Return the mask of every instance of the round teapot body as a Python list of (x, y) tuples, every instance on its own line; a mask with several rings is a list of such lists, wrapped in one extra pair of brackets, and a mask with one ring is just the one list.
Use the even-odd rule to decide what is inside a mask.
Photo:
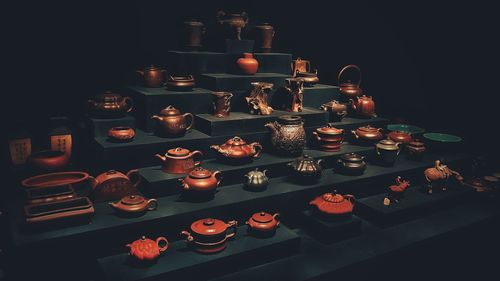
[(175, 174), (184, 174), (188, 173), (201, 163), (200, 161), (195, 161), (195, 157), (203, 158), (203, 152), (196, 150), (192, 152), (184, 148), (177, 147), (173, 149), (168, 150), (164, 156), (157, 154), (156, 157), (160, 159), (163, 163), (162, 167), (162, 171), (166, 173)]
[(236, 234), (237, 221), (224, 222), (220, 220), (211, 218), (206, 218), (195, 221), (191, 224), (190, 231), (182, 231), (180, 234), (186, 237), (186, 241), (196, 252), (207, 254), (219, 252), (225, 249), (227, 240), (235, 236)]
[(161, 87), (164, 85), (165, 81), (165, 76), (166, 70), (164, 69), (159, 68), (153, 65), (149, 66), (137, 71), (137, 73), (138, 73), (142, 76), (144, 84), (146, 87), (155, 88)]
[(157, 122), (158, 128), (157, 132), (161, 135), (172, 137), (180, 137), (184, 136), (187, 131), (190, 130), (193, 125), (194, 121), (194, 116), (190, 113), (181, 114), (180, 111), (171, 106), (169, 106), (162, 110), (159, 115), (152, 116), (152, 119), (155, 119)]
[(300, 116), (290, 115), (283, 115), (278, 118), (278, 121), (271, 122), (266, 124), (266, 126), (271, 132), (271, 141), (277, 153), (281, 155), (288, 156), (297, 156), (301, 155), (305, 146), (306, 142), (306, 136), (304, 128), (302, 119)]

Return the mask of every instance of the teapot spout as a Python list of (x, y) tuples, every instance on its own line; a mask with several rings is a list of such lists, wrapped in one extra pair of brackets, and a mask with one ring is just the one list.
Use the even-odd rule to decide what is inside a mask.
[(211, 145), (210, 147), (211, 149), (216, 151), (220, 151), (220, 146), (218, 145)]
[(156, 154), (155, 157), (159, 159), (161, 160), (159, 161), (165, 162), (166, 161), (166, 157), (162, 155), (158, 154)]
[(275, 121), (274, 122), (270, 122), (265, 124), (265, 127), (269, 129), (274, 132), (277, 132), (279, 129), (280, 125)]
[(157, 115), (154, 115), (150, 118), (155, 120), (162, 121), (163, 119), (163, 118)]

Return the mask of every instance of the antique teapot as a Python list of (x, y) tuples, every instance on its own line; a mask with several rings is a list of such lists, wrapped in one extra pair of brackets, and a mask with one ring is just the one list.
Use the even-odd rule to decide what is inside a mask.
[(448, 181), (450, 177), (454, 177), (458, 181), (462, 183), (464, 179), (459, 173), (449, 168), (439, 160), (436, 160), (434, 167), (426, 169), (424, 172), (425, 177), (428, 183), (428, 191), (427, 189), (428, 194), (433, 194), (433, 188), (437, 187), (441, 187), (442, 191), (446, 191), (448, 187)]
[(210, 148), (218, 152), (219, 159), (223, 161), (227, 161), (233, 164), (241, 164), (251, 162), (253, 158), (259, 157), (263, 147), (258, 142), (254, 142), (248, 145), (241, 137), (235, 136), (227, 141), (221, 145), (211, 145)]
[(211, 172), (208, 170), (201, 167), (196, 167), (184, 178), (179, 180), (181, 183), (183, 189), (187, 191), (193, 191), (202, 192), (206, 193), (215, 191), (219, 185), (222, 179), (221, 172), (219, 171)]
[(153, 88), (162, 87), (164, 84), (165, 80), (165, 76), (166, 70), (164, 69), (159, 68), (153, 65), (149, 65), (151, 66), (144, 67), (143, 69), (135, 71), (144, 79), (145, 86)]
[(173, 149), (169, 149), (165, 155), (156, 154), (155, 157), (161, 160), (163, 164), (162, 169), (163, 172), (173, 174), (185, 174), (193, 170), (196, 166), (200, 165), (201, 161), (194, 161), (195, 156), (203, 157), (203, 152), (196, 150), (191, 152), (187, 149), (179, 147)]
[(380, 140), (383, 138), (382, 129), (380, 128), (376, 128), (372, 127), (369, 125), (365, 126), (363, 126), (358, 128), (358, 129), (351, 131), (355, 138), (356, 139), (362, 142), (368, 143), (372, 143), (376, 141)]
[(137, 169), (133, 169), (135, 170), (131, 170), (125, 174), (114, 170), (110, 170), (106, 172), (101, 174), (94, 178), (91, 178), (92, 182), (92, 197), (95, 202), (102, 202), (107, 201), (118, 200), (126, 196), (134, 195), (138, 193), (137, 187), (141, 181), (141, 177)]
[(395, 184), (389, 186), (388, 189), (388, 194), (386, 198), (384, 198), (384, 205), (390, 205), (391, 202), (399, 203), (402, 198), (405, 191), (410, 185), (410, 182), (406, 180), (403, 180), (401, 176), (398, 176), (395, 180)]
[(355, 175), (359, 175), (363, 173), (366, 169), (367, 165), (365, 161), (364, 162), (364, 157), (355, 153), (346, 153), (348, 154), (343, 154), (337, 161), (338, 166), (340, 171), (346, 174)]
[(347, 116), (348, 112), (348, 104), (342, 103), (336, 100), (333, 100), (329, 102), (321, 105), (320, 109), (324, 111), (328, 111), (330, 113), (329, 116), (331, 121), (334, 122), (341, 122), (344, 117)]
[(139, 195), (130, 195), (123, 197), (119, 202), (110, 202), (109, 205), (118, 212), (128, 214), (139, 213), (143, 213), (147, 211), (152, 211), (157, 209), (158, 203), (156, 199), (148, 199), (148, 200), (143, 197)]
[(327, 126), (318, 128), (313, 133), (318, 143), (321, 150), (331, 152), (339, 151), (344, 140), (344, 130), (335, 128), (331, 122)]
[(106, 91), (105, 93), (95, 96), (94, 99), (88, 100), (89, 105), (93, 114), (98, 117), (105, 118), (117, 118), (122, 117), (133, 109), (133, 100), (128, 97), (122, 97), (121, 95), (114, 93), (110, 91)]
[(296, 159), (292, 162), (287, 164), (288, 166), (292, 167), (293, 171), (292, 176), (294, 178), (301, 183), (310, 184), (316, 183), (319, 179), (321, 177), (322, 169), (321, 165), (322, 159), (317, 160), (307, 155), (302, 156)]
[[(364, 93), (360, 87), (361, 79), (361, 71), (359, 67), (355, 65), (347, 65), (339, 72), (338, 79), (340, 93), (346, 97), (347, 99), (358, 97), (356, 96), (360, 96)], [(357, 83), (354, 83), (349, 80), (346, 82), (341, 82), (342, 74), (349, 69), (356, 69), (359, 74), (359, 79)]]
[(315, 84), (319, 82), (318, 74), (318, 70), (311, 71), (311, 65), (309, 60), (303, 60), (300, 58), (295, 59), (297, 60), (292, 61), (292, 73), (293, 77), (303, 78), (301, 79), (303, 80), (305, 85), (308, 86)]
[(333, 193), (326, 193), (322, 195), (317, 197), (309, 203), (317, 208), (318, 214), (322, 214), (330, 217), (338, 217), (349, 216), (351, 215), (356, 201), (354, 196), (349, 194), (343, 195), (338, 194), (334, 191)]
[(248, 232), (256, 236), (263, 236), (268, 237), (273, 235), (276, 231), (280, 224), (280, 222), (278, 219), (280, 215), (278, 212), (272, 215), (266, 212), (259, 212), (252, 215), (251, 218), (246, 221), (246, 225), (248, 225)]
[(259, 171), (257, 167), (255, 170), (251, 171), (244, 175), (246, 179), (244, 183), (245, 187), (251, 190), (260, 190), (264, 189), (268, 186), (269, 182), (269, 180), (266, 174), (267, 170)]
[[(149, 239), (142, 235), (142, 238), (134, 241), (130, 244), (125, 245), (130, 249), (129, 255), (133, 257), (139, 261), (152, 261), (159, 257), (161, 253), (167, 251), (169, 244), (168, 240), (164, 237), (159, 237), (155, 240)], [(164, 244), (164, 247), (159, 245)]]
[(276, 121), (265, 124), (265, 127), (269, 129), (271, 133), (271, 141), (276, 150), (278, 154), (286, 156), (297, 156), (302, 154), (304, 147), (306, 143), (306, 136), (305, 131), (303, 126), (304, 124), (300, 116), (292, 115), (283, 115), (278, 117), (278, 121)]
[(207, 254), (219, 252), (225, 249), (227, 240), (235, 236), (238, 222), (233, 220), (226, 223), (227, 222), (212, 218), (205, 218), (193, 222), (190, 227), (190, 231), (182, 231), (181, 235), (185, 236), (186, 242), (195, 249), (194, 250), (200, 253)]
[(400, 145), (400, 143), (397, 143), (389, 139), (385, 139), (380, 141), (375, 145), (375, 150), (381, 165), (390, 166), (394, 165), (395, 162), (401, 150)]
[(225, 25), (227, 28), (232, 29), (235, 34), (235, 37), (239, 40), (241, 40), (241, 32), (248, 22), (248, 14), (245, 12), (241, 12), (240, 14), (234, 13), (228, 15), (223, 11), (218, 11), (217, 16), (217, 20), (221, 25)]
[(160, 111), (159, 115), (155, 115), (150, 118), (157, 120), (158, 125), (160, 134), (172, 137), (180, 137), (184, 136), (187, 131), (191, 129), (194, 123), (194, 116), (190, 113), (181, 114), (179, 110), (170, 105), (169, 106)]
[(352, 101), (352, 106), (353, 110), (357, 111), (358, 115), (362, 116), (363, 117), (377, 117), (376, 113), (375, 112), (375, 103), (372, 98), (371, 96), (366, 96), (364, 95), (360, 97), (358, 96), (353, 100)]
[(391, 131), (391, 132), (387, 134), (388, 138), (396, 142), (404, 144), (409, 144), (412, 140), (412, 136), (408, 132), (400, 131)]

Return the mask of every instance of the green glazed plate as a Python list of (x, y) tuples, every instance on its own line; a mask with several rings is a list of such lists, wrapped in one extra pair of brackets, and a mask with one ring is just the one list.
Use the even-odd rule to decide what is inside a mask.
[(424, 138), (434, 141), (441, 142), (445, 142), (450, 143), (450, 142), (454, 143), (461, 142), (462, 140), (462, 138), (454, 135), (439, 133), (426, 133), (422, 136), (424, 136)]
[(403, 124), (390, 124), (386, 126), (389, 131), (401, 131), (406, 132), (410, 134), (416, 134), (425, 132), (425, 129), (413, 125)]

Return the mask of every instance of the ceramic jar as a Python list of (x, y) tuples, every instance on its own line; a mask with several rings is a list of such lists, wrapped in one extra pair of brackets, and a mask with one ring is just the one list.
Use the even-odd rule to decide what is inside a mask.
[(118, 212), (124, 214), (142, 214), (148, 211), (153, 211), (157, 209), (158, 203), (156, 199), (146, 199), (139, 195), (129, 195), (131, 196), (126, 196), (117, 202), (110, 202), (109, 205)]
[(333, 100), (329, 102), (322, 105), (321, 105), (320, 109), (324, 111), (328, 111), (330, 113), (329, 116), (330, 121), (335, 122), (341, 122), (344, 117), (347, 116), (348, 112), (348, 104), (338, 102), (337, 100)]
[[(355, 98), (362, 95), (363, 93), (362, 89), (360, 88), (361, 78), (361, 71), (359, 67), (355, 65), (348, 65), (344, 67), (343, 67), (339, 73), (338, 78), (339, 87), (340, 92), (345, 98), (346, 99), (350, 99)], [(347, 82), (342, 82), (342, 75), (343, 75), (345, 71), (350, 70), (348, 69), (353, 69), (357, 71), (359, 75), (359, 78), (357, 82), (353, 82), (350, 80), (345, 81)]]
[(135, 136), (135, 131), (133, 128), (125, 126), (120, 126), (116, 127), (113, 127), (108, 130), (108, 137), (110, 141), (115, 142), (127, 142), (132, 141)]
[(287, 102), (285, 102), (284, 107), (286, 111), (295, 112), (301, 112), (303, 107), (303, 99), (304, 91), (303, 93), (304, 84), (304, 80), (301, 78), (285, 78), (286, 84), (284, 89), (287, 93)]
[(253, 75), (257, 72), (259, 64), (257, 60), (254, 58), (252, 53), (243, 53), (243, 57), (237, 60), (237, 64), (241, 72), (248, 75)]
[[(138, 261), (144, 261), (142, 262), (152, 261), (156, 260), (160, 255), (161, 253), (166, 251), (169, 246), (168, 240), (164, 237), (159, 237), (154, 240), (142, 236), (142, 238), (134, 241), (130, 244), (125, 245), (130, 249), (129, 255)], [(159, 245), (164, 244), (163, 247)]]
[(300, 116), (292, 115), (283, 115), (278, 118), (278, 121), (270, 122), (265, 125), (271, 132), (271, 141), (277, 152), (279, 154), (286, 156), (297, 156), (302, 154), (306, 141), (305, 131), (303, 126), (304, 124)]
[(264, 53), (268, 53), (271, 51), (272, 45), (272, 41), (275, 34), (275, 30), (274, 30), (273, 26), (268, 23), (261, 23), (263, 24), (256, 25), (254, 28), (255, 46), (259, 51)]
[(330, 152), (334, 152), (339, 151), (344, 140), (344, 130), (333, 127), (333, 124), (329, 123), (326, 127), (322, 127), (317, 129), (313, 133), (318, 143), (320, 149), (324, 151)]
[(351, 131), (356, 140), (357, 140), (362, 144), (371, 144), (382, 139), (383, 138), (382, 129), (380, 128), (376, 128), (372, 127), (369, 125), (361, 127), (358, 128), (358, 129)]
[(390, 139), (398, 143), (400, 143), (406, 145), (412, 142), (412, 137), (409, 133), (402, 131), (393, 131), (389, 133), (388, 132), (387, 137)]
[(322, 159), (317, 160), (307, 155), (302, 156), (296, 159), (293, 162), (286, 164), (292, 168), (292, 178), (299, 182), (303, 184), (313, 184), (317, 182), (321, 177), (322, 169), (321, 165)]
[(254, 142), (248, 145), (241, 137), (236, 136), (226, 141), (223, 145), (211, 145), (210, 148), (214, 150), (218, 153), (219, 160), (233, 164), (242, 164), (251, 162), (255, 158), (259, 157), (262, 149), (262, 145), (257, 142)]
[(365, 161), (364, 162), (364, 157), (355, 153), (349, 153), (342, 155), (337, 161), (338, 167), (338, 171), (345, 174), (352, 175), (361, 175), (366, 169), (367, 165)]
[(194, 118), (193, 114), (189, 113), (182, 114), (179, 110), (170, 105), (169, 106), (160, 111), (159, 115), (155, 115), (151, 117), (153, 119), (157, 121), (158, 128), (157, 132), (161, 135), (172, 137), (181, 137), (185, 135), (187, 131), (191, 129), (194, 123)]
[(232, 37), (241, 40), (241, 34), (242, 30), (248, 22), (248, 15), (246, 12), (242, 12), (239, 14), (235, 13), (227, 14), (223, 11), (218, 11), (217, 16), (217, 20), (221, 25), (225, 26), (228, 33), (228, 37)]
[(127, 196), (134, 195), (138, 193), (137, 187), (141, 181), (141, 177), (138, 170), (134, 169), (129, 171), (125, 174), (114, 170), (110, 170), (106, 172), (101, 174), (94, 178), (92, 178), (92, 196), (95, 202), (115, 201)]
[(233, 94), (228, 92), (213, 92), (212, 95), (212, 101), (214, 110), (213, 113), (214, 116), (220, 118), (226, 118), (229, 116), (231, 107), (230, 106), (230, 100), (233, 96)]
[(195, 86), (195, 80), (193, 76), (192, 75), (184, 76), (174, 76), (170, 75), (166, 83), (168, 90), (175, 91), (181, 91), (183, 92), (188, 91), (192, 91), (194, 86)]
[(364, 117), (372, 118), (373, 117), (377, 117), (376, 113), (375, 112), (375, 103), (371, 96), (366, 96), (364, 95), (360, 97), (358, 95), (352, 102), (352, 106), (353, 110), (355, 110), (359, 116)]
[(55, 171), (60, 170), (64, 168), (69, 164), (70, 158), (64, 152), (56, 150), (43, 150), (31, 154), (28, 158), (28, 162), (31, 166), (40, 170), (47, 171)]
[(271, 141), (277, 153), (284, 156), (297, 156), (302, 154), (304, 147), (306, 143), (306, 136), (305, 131), (303, 126), (304, 124), (300, 116), (292, 115), (283, 115), (278, 118), (278, 121), (271, 122), (266, 124), (265, 127), (269, 129), (271, 133)]
[(463, 177), (457, 172), (449, 168), (439, 160), (436, 160), (434, 167), (426, 169), (424, 172), (424, 176), (428, 183), (428, 191), (427, 189), (428, 194), (432, 194), (434, 188), (438, 187), (445, 191), (447, 190), (448, 186), (448, 182), (449, 178), (454, 177), (458, 182), (463, 182)]
[(188, 173), (201, 163), (201, 161), (195, 161), (195, 157), (203, 158), (203, 152), (196, 150), (192, 152), (184, 148), (178, 147), (173, 149), (169, 149), (165, 155), (161, 155), (157, 154), (155, 156), (163, 163), (162, 167), (162, 171), (166, 173), (175, 174), (184, 174)]
[(403, 180), (401, 176), (398, 176), (395, 180), (395, 184), (389, 186), (388, 189), (388, 194), (386, 198), (384, 198), (384, 205), (390, 205), (392, 201), (393, 202), (398, 204), (403, 197), (404, 193), (409, 186), (410, 186), (410, 182), (406, 180)]
[(401, 150), (400, 145), (400, 143), (397, 143), (389, 139), (385, 139), (380, 141), (375, 145), (375, 150), (380, 164), (381, 164), (385, 166), (393, 166)]
[(214, 192), (219, 185), (222, 179), (221, 172), (219, 171), (212, 172), (208, 170), (201, 167), (196, 167), (184, 178), (179, 180), (184, 190), (187, 191), (199, 193), (209, 193)]
[(225, 222), (217, 219), (209, 218), (205, 218), (193, 222), (190, 227), (190, 231), (182, 231), (181, 235), (185, 236), (186, 242), (196, 251), (200, 253), (207, 254), (223, 251), (226, 247), (226, 243), (228, 240), (236, 235), (237, 221), (233, 221)]
[(253, 235), (259, 237), (270, 237), (274, 235), (276, 231), (280, 224), (279, 218), (280, 214), (276, 213), (272, 215), (266, 212), (259, 212), (252, 215), (251, 218), (246, 221), (246, 225), (248, 225), (248, 232)]
[(326, 193), (322, 195), (317, 197), (308, 204), (315, 206), (316, 214), (325, 219), (334, 219), (347, 218), (351, 216), (353, 211), (354, 206), (356, 201), (354, 196), (349, 194), (343, 195), (338, 194), (336, 192), (332, 193)]
[(117, 118), (122, 117), (133, 109), (133, 100), (128, 97), (122, 97), (121, 95), (114, 93), (110, 91), (106, 91), (105, 93), (95, 96), (95, 98), (88, 101), (92, 114), (97, 117), (102, 118)]
[(189, 19), (184, 21), (182, 25), (181, 41), (185, 49), (189, 51), (197, 51), (202, 48), (202, 44), (203, 36), (205, 35), (206, 31), (204, 24), (200, 21), (196, 19)]
[(416, 139), (412, 141), (407, 145), (407, 148), (409, 157), (415, 160), (421, 160), (426, 150), (425, 143), (419, 140), (420, 139)]
[(269, 106), (268, 99), (268, 93), (273, 87), (273, 83), (261, 82), (253, 82), (250, 84), (254, 87), (248, 97), (245, 97), (245, 99), (249, 108), (249, 112), (252, 114), (269, 115), (273, 113), (273, 107)]
[(143, 69), (135, 71), (141, 76), (146, 87), (156, 88), (161, 87), (164, 85), (165, 81), (165, 76), (166, 70), (164, 69), (159, 68), (153, 65), (149, 65), (151, 66), (144, 67)]
[(269, 183), (269, 180), (266, 174), (267, 170), (259, 171), (257, 167), (255, 170), (251, 171), (244, 175), (245, 179), (244, 185), (246, 189), (251, 190), (265, 190)]

